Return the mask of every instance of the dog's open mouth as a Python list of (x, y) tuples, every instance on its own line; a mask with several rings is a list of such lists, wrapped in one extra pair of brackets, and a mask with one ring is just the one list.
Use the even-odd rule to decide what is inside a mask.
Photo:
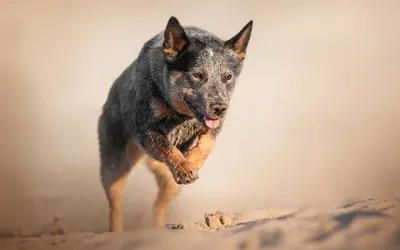
[(192, 112), (196, 117), (199, 121), (206, 125), (208, 128), (212, 129), (216, 129), (220, 124), (220, 118), (214, 119), (206, 115), (199, 114), (197, 111), (197, 110), (188, 98), (184, 97), (184, 101), (189, 108), (190, 108)]

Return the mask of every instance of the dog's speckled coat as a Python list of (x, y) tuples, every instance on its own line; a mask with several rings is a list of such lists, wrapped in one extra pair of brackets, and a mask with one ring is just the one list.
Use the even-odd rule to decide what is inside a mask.
[(241, 71), (252, 29), (253, 21), (250, 22), (236, 35), (225, 42), (209, 32), (195, 27), (182, 27), (176, 17), (170, 17), (166, 29), (145, 43), (138, 57), (117, 79), (112, 86), (98, 122), (98, 131), (101, 165), (101, 179), (110, 205), (109, 224), (109, 231), (123, 231), (121, 204), (123, 189), (128, 175), (132, 169), (141, 159), (145, 159), (148, 166), (155, 174), (159, 190), (154, 206), (154, 226), (163, 226), (167, 204), (178, 194), (179, 184), (192, 184), (198, 177), (198, 170), (203, 164), (213, 148), (216, 138), (222, 127), (227, 109), (238, 77)]

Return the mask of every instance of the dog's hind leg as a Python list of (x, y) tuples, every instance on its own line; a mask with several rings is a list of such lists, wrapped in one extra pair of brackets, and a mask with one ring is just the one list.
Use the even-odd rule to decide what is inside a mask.
[(142, 150), (131, 141), (127, 143), (124, 151), (119, 153), (119, 155), (107, 155), (107, 159), (104, 155), (101, 160), (101, 179), (107, 198), (109, 205), (109, 231), (114, 232), (119, 232), (123, 231), (123, 220), (122, 201), (123, 191), (128, 177), (133, 167), (137, 165), (142, 158), (144, 154)]
[(150, 170), (154, 173), (158, 187), (158, 193), (155, 201), (153, 207), (153, 227), (161, 227), (165, 225), (165, 218), (166, 212), (168, 205), (176, 196), (179, 193), (180, 187), (176, 182), (171, 172), (168, 167), (164, 164), (148, 157), (147, 164)]

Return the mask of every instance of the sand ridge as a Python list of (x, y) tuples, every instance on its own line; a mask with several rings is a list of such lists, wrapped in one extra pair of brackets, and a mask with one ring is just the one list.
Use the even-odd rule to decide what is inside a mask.
[(88, 232), (74, 233), (61, 228), (59, 221), (55, 221), (59, 225), (51, 228), (47, 234), (39, 237), (19, 237), (5, 238), (0, 241), (0, 248), (6, 250), (23, 249), (27, 250), (46, 249), (77, 249), (94, 250), (113, 249), (117, 250), (140, 249), (198, 249), (241, 250), (266, 249), (400, 249), (400, 199), (375, 198), (371, 199), (360, 200), (327, 210), (320, 210), (316, 208), (294, 209), (269, 209), (230, 214), (219, 211), (212, 213), (205, 213), (203, 222), (189, 222), (185, 221), (158, 229), (149, 229), (118, 233), (92, 233)]

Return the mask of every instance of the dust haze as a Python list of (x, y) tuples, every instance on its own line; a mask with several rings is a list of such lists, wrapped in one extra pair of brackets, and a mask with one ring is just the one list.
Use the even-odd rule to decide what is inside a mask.
[[(145, 41), (164, 28), (170, 15), (175, 15), (183, 25), (196, 25), (227, 39), (234, 35), (251, 19), (255, 22), (243, 72), (237, 85), (224, 129), (212, 154), (200, 172), (200, 180), (184, 188), (169, 208), (167, 222), (171, 223), (202, 218), (204, 213), (219, 210), (230, 212), (272, 207), (295, 208), (307, 205), (326, 206), (358, 198), (382, 196), (400, 196), (400, 64), (399, 1), (231, 1), (200, 1), (197, 5), (175, 1), (28, 1), (20, 2), (5, 0), (0, 3), (0, 127), (0, 229), (3, 233), (18, 230), (27, 233), (39, 231), (57, 216), (72, 230), (103, 231), (107, 229), (107, 204), (100, 183), (96, 123), (111, 84), (136, 57)], [(143, 165), (135, 169), (124, 194), (125, 226), (129, 229), (148, 226), (151, 220), (151, 207), (157, 191), (153, 177)]]

